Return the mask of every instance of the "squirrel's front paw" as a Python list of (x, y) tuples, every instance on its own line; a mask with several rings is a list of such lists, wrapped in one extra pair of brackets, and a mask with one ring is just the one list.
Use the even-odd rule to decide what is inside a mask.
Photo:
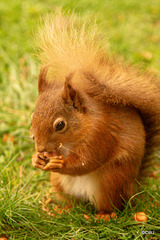
[(64, 160), (62, 156), (53, 156), (55, 157), (51, 157), (50, 156), (49, 161), (44, 167), (43, 170), (49, 171), (53, 171), (58, 172), (64, 165)]
[(33, 167), (38, 168), (42, 170), (44, 170), (44, 167), (48, 164), (49, 160), (43, 156), (44, 155), (37, 152), (32, 156), (32, 163)]

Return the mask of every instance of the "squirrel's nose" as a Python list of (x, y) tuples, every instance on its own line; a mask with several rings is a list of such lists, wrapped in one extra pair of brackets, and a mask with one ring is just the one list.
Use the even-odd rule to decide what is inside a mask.
[(36, 151), (41, 153), (46, 151), (46, 149), (42, 146), (38, 146), (37, 148), (36, 146)]
[(37, 152), (45, 152), (46, 150), (46, 148), (44, 144), (41, 144), (37, 142), (35, 142), (35, 147)]
[(35, 145), (36, 151), (41, 153), (44, 152), (54, 152), (56, 148), (56, 145), (52, 142), (45, 142), (47, 143), (41, 142), (37, 142), (36, 140)]

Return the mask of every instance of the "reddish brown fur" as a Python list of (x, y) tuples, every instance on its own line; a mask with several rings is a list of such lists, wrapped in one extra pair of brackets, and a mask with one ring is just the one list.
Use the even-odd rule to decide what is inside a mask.
[[(160, 145), (160, 88), (157, 82), (153, 77), (146, 74), (141, 75), (132, 68), (112, 59), (109, 59), (100, 52), (98, 61), (96, 52), (95, 64), (87, 65), (73, 71), (72, 67), (66, 76), (66, 81), (53, 80), (47, 83), (47, 70), (50, 66), (42, 68), (39, 77), (39, 95), (32, 121), (31, 131), (35, 138), (35, 143), (37, 152), (33, 157), (33, 166), (37, 167), (43, 170), (47, 170), (51, 171), (51, 180), (56, 191), (70, 194), (82, 199), (91, 201), (99, 211), (111, 212), (115, 206), (119, 209), (123, 209), (123, 199), (127, 200), (135, 193), (136, 187), (136, 183), (143, 159), (148, 157), (154, 147)], [(53, 130), (53, 123), (59, 117), (63, 118), (67, 123), (67, 128), (64, 132), (60, 132)], [(42, 157), (44, 152), (56, 153), (59, 156), (46, 159)], [(63, 147), (59, 148), (61, 142)], [(91, 198), (93, 194), (95, 201)], [(79, 181), (83, 182), (82, 186)]]

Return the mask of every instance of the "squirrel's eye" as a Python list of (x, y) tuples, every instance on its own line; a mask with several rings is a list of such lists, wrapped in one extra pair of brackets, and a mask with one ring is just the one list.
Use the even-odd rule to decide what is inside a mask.
[(65, 126), (65, 122), (63, 121), (61, 121), (57, 123), (56, 127), (56, 131), (62, 130)]
[(67, 123), (65, 119), (61, 117), (60, 117), (56, 119), (53, 124), (53, 129), (56, 131), (60, 131), (61, 133), (65, 131), (67, 128)]

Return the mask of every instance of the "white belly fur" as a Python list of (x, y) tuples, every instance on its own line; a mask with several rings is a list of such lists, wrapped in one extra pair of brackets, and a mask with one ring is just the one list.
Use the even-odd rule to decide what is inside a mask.
[(60, 183), (63, 188), (65, 193), (69, 194), (77, 198), (81, 199), (85, 201), (89, 201), (94, 204), (97, 199), (97, 195), (99, 188), (97, 178), (95, 173), (90, 173), (85, 175), (79, 176), (73, 176), (65, 175), (61, 175), (60, 179), (61, 179)]

